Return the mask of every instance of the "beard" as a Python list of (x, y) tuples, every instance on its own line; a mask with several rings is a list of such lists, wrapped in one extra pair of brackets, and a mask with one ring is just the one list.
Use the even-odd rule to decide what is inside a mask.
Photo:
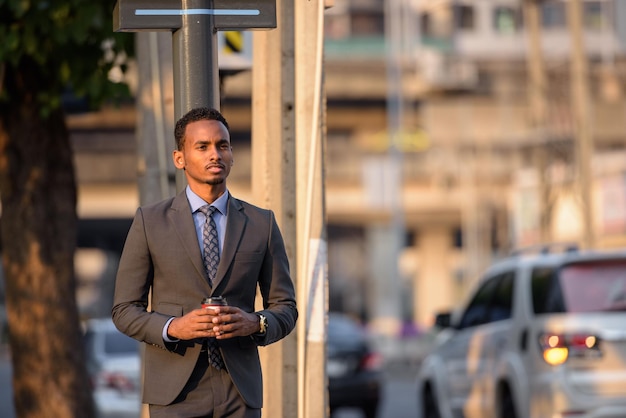
[(225, 178), (221, 177), (217, 178), (215, 178), (210, 180), (206, 182), (206, 184), (211, 185), (217, 185), (222, 184), (225, 182)]

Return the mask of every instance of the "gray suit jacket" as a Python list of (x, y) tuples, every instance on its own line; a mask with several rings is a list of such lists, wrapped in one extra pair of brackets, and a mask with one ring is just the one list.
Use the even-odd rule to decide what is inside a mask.
[(296, 308), (295, 293), (282, 237), (272, 212), (230, 197), (228, 207), (226, 235), (216, 279), (216, 289), (211, 288), (206, 277), (189, 204), (184, 191), (173, 198), (138, 209), (128, 234), (117, 274), (112, 318), (119, 330), (140, 341), (145, 342), (143, 403), (165, 405), (172, 402), (181, 391), (193, 371), (201, 349), (201, 341), (181, 341), (177, 343), (165, 343), (162, 337), (163, 328), (170, 317), (183, 315), (200, 307), (202, 297), (213, 295), (223, 295), (229, 304), (254, 313), (257, 285), (263, 298), (263, 313), (268, 319), (268, 330), (263, 338), (241, 337), (218, 341), (228, 372), (246, 403), (252, 408), (261, 408), (263, 399), (261, 370), (257, 346), (270, 344), (288, 335), (294, 328), (298, 314)]

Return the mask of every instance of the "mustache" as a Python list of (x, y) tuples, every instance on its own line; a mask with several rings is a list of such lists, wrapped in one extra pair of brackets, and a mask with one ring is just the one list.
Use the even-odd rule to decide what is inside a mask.
[(222, 168), (220, 169), (224, 169), (227, 167), (222, 163), (212, 163), (206, 166), (205, 165), (205, 169), (209, 169), (215, 167)]

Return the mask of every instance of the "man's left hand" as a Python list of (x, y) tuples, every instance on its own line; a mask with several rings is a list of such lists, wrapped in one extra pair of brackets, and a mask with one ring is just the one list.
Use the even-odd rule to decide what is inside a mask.
[(219, 316), (214, 317), (213, 320), (214, 327), (213, 328), (217, 339), (224, 339), (247, 336), (254, 334), (260, 331), (260, 325), (258, 316), (253, 313), (244, 312), (244, 311), (237, 307), (229, 306), (219, 306)]

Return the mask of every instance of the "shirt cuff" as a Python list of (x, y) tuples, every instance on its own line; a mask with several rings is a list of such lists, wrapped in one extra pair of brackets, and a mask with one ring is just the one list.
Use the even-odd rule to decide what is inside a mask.
[(172, 339), (168, 337), (168, 335), (167, 331), (170, 324), (175, 318), (173, 317), (171, 317), (166, 323), (164, 326), (162, 333), (163, 340), (166, 342), (177, 342), (180, 340), (178, 339)]

